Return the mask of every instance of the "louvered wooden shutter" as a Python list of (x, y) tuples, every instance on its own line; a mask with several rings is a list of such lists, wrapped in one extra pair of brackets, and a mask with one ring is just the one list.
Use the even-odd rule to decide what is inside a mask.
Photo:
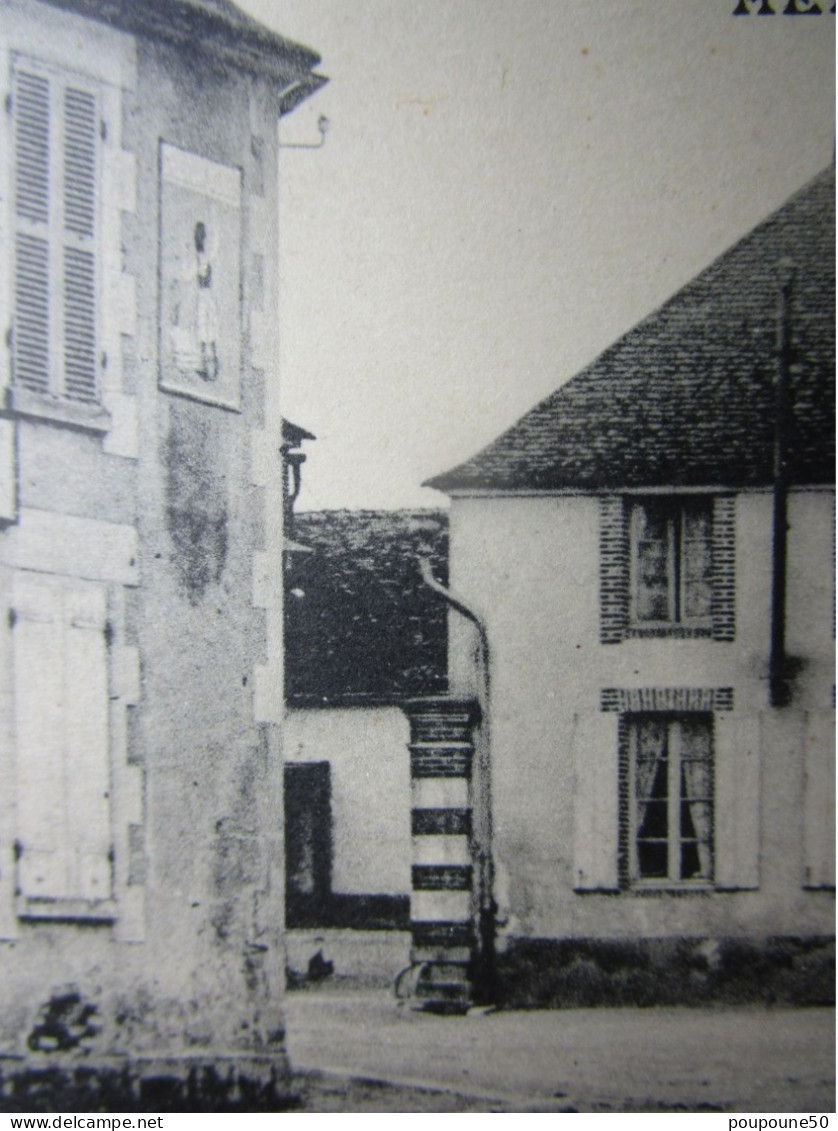
[(57, 76), (20, 66), (16, 69), (13, 90), (15, 157), (15, 259), (14, 384), (31, 391), (83, 402), (97, 401), (96, 286), (99, 119), (96, 93)]
[(95, 214), (97, 123), (96, 101), (91, 93), (68, 86), (63, 91), (64, 130), (63, 145), (63, 333), (64, 393), (70, 400), (96, 401), (95, 266)]
[(111, 896), (110, 785), (105, 591), (100, 585), (20, 572), (14, 580), (14, 657), (15, 725), (18, 796), (19, 887), (24, 897), (41, 900), (103, 900)]
[(50, 362), (51, 320), (50, 316), (51, 172), (51, 124), (50, 85), (47, 77), (17, 70), (13, 93), (15, 164), (14, 209), (16, 218), (15, 259), (14, 379), (16, 384), (36, 392), (47, 393), (50, 388)]

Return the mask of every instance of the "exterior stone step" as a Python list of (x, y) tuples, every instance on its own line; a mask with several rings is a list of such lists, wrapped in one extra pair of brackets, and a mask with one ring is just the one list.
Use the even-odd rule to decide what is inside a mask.
[(431, 963), (439, 964), (454, 963), (468, 965), (472, 958), (471, 948), (467, 946), (452, 946), (448, 947), (432, 946), (414, 946), (411, 952), (413, 961), (420, 964)]
[(410, 749), (411, 775), (414, 778), (441, 777), (455, 777), (470, 778), (471, 766), (474, 751), (472, 746), (464, 744), (454, 747), (449, 744), (428, 744), (418, 749), (412, 745)]

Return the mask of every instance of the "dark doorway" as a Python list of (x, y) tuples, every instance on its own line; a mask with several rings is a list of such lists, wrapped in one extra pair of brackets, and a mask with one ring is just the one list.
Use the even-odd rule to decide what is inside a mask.
[(331, 795), (330, 763), (324, 762), (287, 763), (284, 769), (286, 883), (286, 927), (303, 928), (321, 926), (328, 922), (330, 913), (332, 872)]

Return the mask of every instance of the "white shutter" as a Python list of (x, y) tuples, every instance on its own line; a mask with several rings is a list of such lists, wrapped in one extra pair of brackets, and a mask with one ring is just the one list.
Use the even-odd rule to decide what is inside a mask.
[(574, 756), (573, 835), (574, 857), (573, 864), (574, 888), (578, 890), (618, 890), (619, 798), (617, 713), (596, 713), (574, 718)]
[(110, 770), (109, 766), (107, 652), (105, 636), (106, 614), (105, 591), (99, 586), (67, 589), (65, 596), (65, 747), (67, 790), (67, 823), (69, 839), (71, 881), (77, 895), (86, 900), (110, 898), (111, 893)]
[(806, 716), (804, 737), (804, 798), (803, 811), (804, 833), (804, 885), (809, 888), (835, 888), (835, 722), (834, 713), (811, 713)]
[(97, 142), (98, 117), (96, 99), (92, 93), (69, 85), (63, 91), (63, 165), (62, 169), (63, 191), (63, 338), (64, 394), (71, 400), (95, 401), (97, 392), (96, 368), (95, 269)]
[(14, 384), (39, 394), (50, 394), (75, 401), (97, 401), (96, 280), (97, 244), (97, 195), (99, 148), (99, 113), (96, 93), (80, 84), (25, 64), (15, 68), (13, 95), (15, 154), (15, 179)]
[(63, 732), (65, 706), (62, 604), (60, 587), (36, 575), (18, 574), (14, 582), (14, 673), (17, 798), (18, 884), (23, 895), (32, 898), (60, 899), (70, 897), (71, 891), (66, 846), (68, 837)]
[(17, 69), (13, 89), (15, 177), (14, 185), (15, 241), (13, 354), (15, 384), (36, 392), (48, 393), (50, 385), (50, 222), (52, 213), (50, 192), (51, 174), (51, 119), (50, 82), (45, 76)]
[(758, 717), (742, 717), (732, 713), (721, 712), (714, 716), (714, 812), (715, 832), (714, 871), (716, 886), (726, 890), (759, 888), (760, 881), (760, 730)]
[(100, 585), (22, 573), (15, 578), (15, 709), (18, 798), (19, 884), (23, 895), (30, 898), (100, 900), (111, 896), (110, 827), (110, 790), (105, 590)]

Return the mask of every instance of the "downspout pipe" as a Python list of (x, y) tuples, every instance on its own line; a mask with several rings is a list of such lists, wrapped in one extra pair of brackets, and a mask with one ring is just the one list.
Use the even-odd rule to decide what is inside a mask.
[(789, 666), (786, 654), (786, 589), (787, 581), (789, 472), (788, 463), (788, 429), (790, 409), (790, 372), (792, 361), (792, 304), (796, 273), (793, 263), (785, 261), (779, 265), (781, 286), (777, 330), (777, 361), (774, 409), (773, 475), (773, 518), (771, 628), (769, 672), (769, 699), (771, 707), (786, 707), (790, 701)]
[(494, 1000), (495, 982), (495, 919), (492, 812), (490, 719), (491, 693), (490, 655), (488, 634), (484, 623), (464, 599), (434, 578), (430, 558), (419, 557), (418, 562), (422, 579), (426, 585), (455, 611), (474, 626), (477, 636), (478, 697), (481, 709), (481, 720), (477, 748), (477, 795), (482, 835), (478, 845), (478, 924), (479, 954), (475, 980), (478, 993), (486, 1002)]

